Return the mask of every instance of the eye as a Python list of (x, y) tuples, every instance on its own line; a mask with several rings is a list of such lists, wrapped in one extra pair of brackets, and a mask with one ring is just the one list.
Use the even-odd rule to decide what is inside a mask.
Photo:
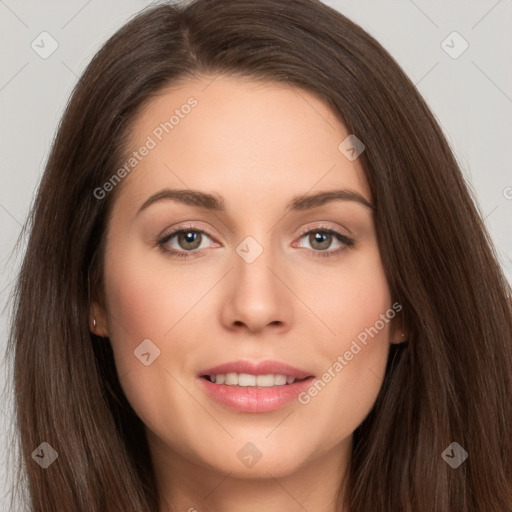
[[(192, 226), (185, 228), (181, 227), (166, 235), (157, 242), (158, 245), (164, 252), (169, 253), (178, 258), (187, 258), (193, 256), (192, 251), (198, 251), (205, 248), (201, 246), (205, 238), (211, 238), (204, 231)], [(176, 239), (174, 243), (178, 245), (177, 249), (171, 242)]]
[[(328, 257), (340, 255), (342, 253), (354, 244), (354, 240), (339, 232), (331, 228), (321, 226), (303, 231), (301, 239), (305, 238), (312, 248), (312, 250), (306, 247), (308, 254), (312, 254), (313, 256)], [(337, 242), (340, 246), (334, 250), (326, 250), (331, 247), (333, 242)]]
[[(178, 228), (167, 234), (157, 241), (158, 247), (164, 252), (178, 258), (189, 258), (200, 252), (200, 249), (208, 248), (202, 245), (206, 238), (211, 240), (211, 237), (204, 231), (194, 226), (179, 226)], [(327, 257), (331, 257), (339, 255), (355, 244), (354, 240), (339, 232), (331, 228), (319, 226), (312, 229), (304, 230), (301, 234), (300, 240), (307, 237), (307, 241), (311, 248), (304, 247), (300, 244), (299, 247), (305, 249), (307, 253), (314, 256)], [(339, 246), (336, 250), (327, 250), (332, 246), (333, 242), (337, 242)]]

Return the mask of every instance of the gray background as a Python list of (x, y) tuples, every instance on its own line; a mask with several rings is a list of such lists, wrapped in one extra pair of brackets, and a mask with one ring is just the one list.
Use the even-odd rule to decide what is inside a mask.
[[(512, 48), (509, 28), (512, 24), (512, 0), (460, 0), (456, 1), (398, 0), (383, 2), (376, 0), (332, 0), (326, 2), (362, 26), (387, 48), (416, 84), (438, 119), (477, 198), (480, 210), (493, 239), (507, 278), (512, 282), (512, 239), (510, 229), (512, 214), (512, 127), (510, 122), (512, 110)], [(8, 312), (5, 308), (20, 259), (12, 249), (32, 201), (37, 184), (41, 176), (61, 114), (76, 81), (96, 51), (130, 17), (151, 2), (139, 0), (72, 0), (65, 1), (48, 0), (42, 5), (34, 0), (0, 0), (0, 41), (2, 64), (0, 68), (0, 155), (0, 309), (0, 352), (3, 356), (7, 338)], [(12, 423), (10, 394), (4, 393), (0, 402), (0, 511), (7, 510), (13, 466), (6, 456), (10, 441), (6, 434)], [(33, 41), (41, 47), (41, 32), (48, 32), (58, 45), (55, 52), (44, 59), (31, 47)], [(446, 37), (456, 30), (470, 46), (458, 58), (452, 58), (441, 45), (453, 54), (462, 48), (463, 41), (458, 36)], [(2, 359), (0, 384), (6, 383), (6, 366)], [(44, 49), (50, 48), (50, 40), (45, 38)]]

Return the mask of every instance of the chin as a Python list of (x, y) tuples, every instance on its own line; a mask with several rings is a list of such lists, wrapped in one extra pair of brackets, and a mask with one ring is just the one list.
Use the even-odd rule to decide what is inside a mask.
[(297, 447), (284, 443), (277, 447), (270, 448), (268, 444), (248, 441), (246, 442), (236, 441), (237, 449), (223, 450), (221, 454), (208, 457), (205, 461), (208, 466), (221, 473), (230, 474), (232, 478), (251, 479), (266, 479), (270, 477), (281, 478), (291, 475), (301, 468), (310, 459), (306, 453), (297, 453)]

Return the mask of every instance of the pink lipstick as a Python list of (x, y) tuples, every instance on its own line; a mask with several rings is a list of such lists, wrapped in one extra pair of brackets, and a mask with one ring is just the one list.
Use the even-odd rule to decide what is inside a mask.
[(242, 412), (255, 413), (270, 412), (281, 408), (288, 404), (311, 385), (315, 377), (308, 372), (277, 361), (270, 361), (254, 362), (241, 360), (216, 366), (201, 371), (199, 377), (199, 384), (208, 396), (225, 407)]

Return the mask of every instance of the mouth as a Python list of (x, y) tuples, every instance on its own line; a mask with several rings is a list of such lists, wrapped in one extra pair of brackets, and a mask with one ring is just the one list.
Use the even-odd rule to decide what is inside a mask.
[(200, 386), (209, 398), (229, 409), (250, 413), (262, 413), (274, 411), (287, 405), (295, 399), (299, 393), (311, 385), (315, 377), (306, 371), (298, 369), (280, 362), (270, 361), (255, 363), (248, 361), (238, 361), (217, 366), (200, 372), (199, 377)]

